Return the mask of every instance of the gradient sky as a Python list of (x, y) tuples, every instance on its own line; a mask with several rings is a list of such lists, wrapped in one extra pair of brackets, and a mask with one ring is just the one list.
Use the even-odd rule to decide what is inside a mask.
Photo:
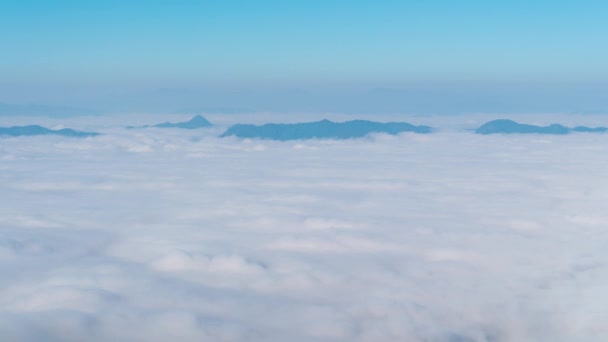
[(441, 112), (492, 111), (608, 111), (606, 95), (608, 79), (608, 3), (604, 1), (331, 1), (112, 1), (0, 1), (0, 103), (38, 103), (96, 108), (107, 110), (177, 110), (188, 108), (208, 108), (248, 110), (369, 112), (374, 111)]

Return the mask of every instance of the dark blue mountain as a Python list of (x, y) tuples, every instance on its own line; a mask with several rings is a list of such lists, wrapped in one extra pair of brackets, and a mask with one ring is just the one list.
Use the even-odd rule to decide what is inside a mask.
[(149, 125), (134, 127), (130, 126), (126, 128), (146, 128), (150, 127), (165, 128), (171, 128), (194, 129), (207, 127), (211, 127), (213, 125), (209, 121), (200, 115), (197, 115), (190, 120), (185, 122), (173, 123), (167, 122), (151, 126)]
[(395, 122), (383, 123), (361, 120), (357, 120), (338, 123), (326, 120), (316, 122), (288, 124), (267, 124), (259, 126), (247, 124), (237, 124), (230, 127), (221, 137), (235, 136), (243, 138), (256, 138), (278, 140), (282, 141), (291, 140), (298, 140), (318, 138), (323, 139), (345, 139), (363, 137), (374, 132), (391, 134), (394, 135), (402, 132), (431, 133), (431, 128), (427, 126), (415, 126), (408, 123)]
[(579, 126), (572, 129), (558, 124), (554, 124), (547, 126), (540, 126), (525, 124), (521, 124), (511, 120), (503, 119), (487, 122), (474, 131), (478, 134), (495, 134), (499, 133), (506, 134), (518, 133), (554, 134), (560, 135), (567, 134), (571, 132), (606, 132), (608, 129), (604, 127), (591, 128), (583, 126)]
[(84, 132), (78, 131), (71, 129), (66, 128), (66, 129), (53, 130), (37, 125), (29, 125), (26, 126), (0, 127), (0, 136), (24, 136), (47, 135), (59, 135), (69, 137), (85, 137), (96, 136), (100, 133), (88, 132)]
[(604, 127), (597, 127), (593, 128), (584, 126), (578, 126), (574, 128), (573, 127), (572, 131), (577, 132), (585, 132), (598, 133), (607, 132), (608, 130), (608, 128)]

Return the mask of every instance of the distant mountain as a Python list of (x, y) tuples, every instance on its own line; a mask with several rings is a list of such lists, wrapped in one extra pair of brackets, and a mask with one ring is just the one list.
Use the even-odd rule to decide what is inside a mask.
[(135, 126), (129, 126), (126, 128), (146, 128), (150, 127), (165, 128), (171, 128), (194, 129), (207, 127), (211, 127), (213, 125), (209, 121), (200, 115), (197, 115), (190, 120), (185, 122), (173, 123), (167, 122), (155, 125)]
[(49, 129), (38, 125), (30, 125), (26, 126), (0, 127), (0, 136), (25, 136), (48, 135), (57, 135), (69, 137), (87, 137), (96, 136), (100, 133), (88, 132), (83, 132), (74, 130), (69, 128), (56, 130)]
[(606, 132), (608, 129), (603, 127), (591, 128), (583, 126), (579, 126), (572, 129), (559, 124), (554, 124), (547, 126), (540, 126), (525, 124), (521, 124), (511, 120), (501, 119), (487, 122), (474, 131), (478, 134), (511, 134), (515, 133), (524, 134), (532, 133), (541, 134), (553, 134), (560, 135), (567, 134), (571, 132)]
[(578, 126), (570, 130), (577, 132), (587, 132), (598, 133), (607, 132), (608, 130), (608, 128), (604, 127), (598, 127), (592, 128), (584, 126)]
[(18, 104), (0, 103), (0, 116), (36, 116), (59, 117), (65, 117), (85, 115), (95, 115), (100, 113), (90, 109), (77, 108), (64, 106), (57, 106), (33, 104)]
[(256, 138), (277, 140), (281, 141), (311, 139), (315, 138), (344, 139), (363, 137), (374, 132), (391, 134), (394, 135), (402, 132), (431, 133), (431, 128), (427, 126), (415, 126), (408, 123), (395, 122), (383, 123), (361, 120), (356, 120), (338, 123), (326, 120), (316, 122), (288, 124), (267, 124), (259, 126), (247, 124), (237, 124), (230, 127), (221, 137), (235, 136), (245, 138)]

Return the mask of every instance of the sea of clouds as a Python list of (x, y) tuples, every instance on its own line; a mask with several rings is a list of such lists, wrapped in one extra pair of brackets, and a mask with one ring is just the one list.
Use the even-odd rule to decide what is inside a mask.
[[(442, 122), (459, 122), (457, 129), (428, 134), (377, 135), (357, 140), (279, 142), (216, 137), (220, 129), (195, 130), (161, 129), (126, 130), (119, 126), (135, 123), (122, 117), (106, 125), (102, 119), (49, 119), (50, 127), (94, 128), (105, 134), (85, 140), (52, 136), (0, 138), (0, 341), (530, 341), (604, 341), (608, 339), (608, 181), (608, 134), (572, 134), (565, 136), (517, 135), (480, 136), (459, 129), (466, 126), (473, 128), (492, 118), (464, 117), (430, 120), (416, 118), (408, 121), (437, 127)], [(540, 118), (526, 123), (571, 123)]]

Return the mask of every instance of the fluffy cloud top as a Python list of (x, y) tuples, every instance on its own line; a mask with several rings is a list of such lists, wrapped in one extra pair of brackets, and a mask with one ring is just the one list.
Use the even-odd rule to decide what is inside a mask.
[(432, 135), (378, 135), (357, 140), (280, 142), (215, 138), (216, 132), (157, 130), (130, 131), (112, 128), (93, 138), (29, 137), (4, 138), (0, 147), (0, 273), (0, 339), (4, 341), (354, 341), (602, 341), (608, 338), (605, 288), (608, 281), (607, 227), (606, 136), (582, 134), (562, 136), (510, 135), (486, 136), (445, 131)]

